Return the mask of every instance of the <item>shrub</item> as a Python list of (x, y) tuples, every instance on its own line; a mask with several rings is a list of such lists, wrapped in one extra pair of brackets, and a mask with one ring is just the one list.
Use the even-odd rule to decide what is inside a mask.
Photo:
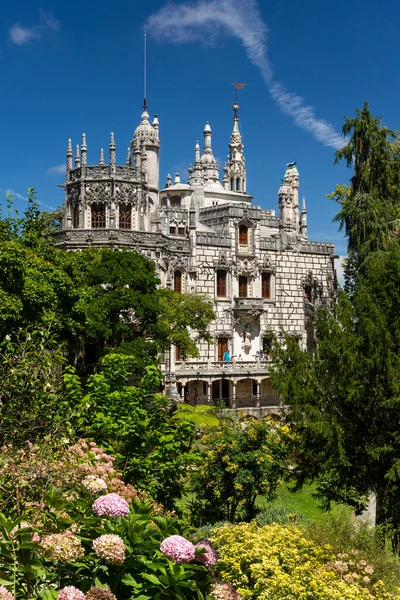
[[(365, 570), (368, 566), (367, 562), (359, 568), (350, 564), (351, 560), (347, 560), (347, 564), (336, 555), (331, 546), (325, 544), (320, 545), (306, 538), (301, 528), (291, 525), (284, 527), (278, 524), (260, 527), (255, 523), (244, 523), (234, 526), (225, 526), (214, 530), (211, 539), (219, 554), (219, 560), (216, 566), (216, 576), (234, 585), (243, 599), (282, 600), (303, 598), (309, 600), (371, 600), (378, 598), (382, 600), (395, 597), (386, 591), (383, 584), (370, 573), (371, 569)], [(347, 573), (352, 575), (351, 566), (354, 570), (354, 577), (346, 577)], [(358, 556), (358, 563), (364, 558)]]

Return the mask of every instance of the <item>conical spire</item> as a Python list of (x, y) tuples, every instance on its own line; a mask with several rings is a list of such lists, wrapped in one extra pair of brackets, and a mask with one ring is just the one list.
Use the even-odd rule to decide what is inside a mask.
[(306, 238), (307, 238), (307, 212), (305, 199), (303, 196), (302, 205), (302, 206), (300, 218), (300, 234)]
[(242, 140), (240, 132), (238, 111), (239, 106), (236, 100), (232, 108), (234, 112), (233, 121), (233, 127), (229, 145), (228, 166), (228, 176), (230, 189), (237, 192), (246, 193), (246, 174)]
[(81, 166), (81, 162), (80, 153), (79, 145), (77, 143), (76, 147), (75, 158), (75, 168), (79, 168)]
[(81, 151), (82, 161), (82, 166), (85, 166), (87, 163), (87, 153), (86, 134), (84, 133), (83, 132), (82, 137)]
[(68, 140), (66, 159), (67, 170), (71, 170), (73, 167), (73, 158), (72, 141), (70, 137)]
[(131, 162), (130, 147), (127, 148), (126, 162), (126, 166), (131, 166)]
[(105, 165), (104, 154), (104, 150), (102, 147), (100, 150), (100, 155), (99, 164), (100, 166), (104, 166)]

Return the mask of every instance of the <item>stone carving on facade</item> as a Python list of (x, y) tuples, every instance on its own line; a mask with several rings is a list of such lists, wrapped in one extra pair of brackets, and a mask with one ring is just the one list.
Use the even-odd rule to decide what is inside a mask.
[(169, 258), (169, 270), (172, 272), (178, 269), (180, 269), (186, 271), (188, 267), (188, 257), (182, 256), (173, 256)]
[(117, 182), (115, 185), (115, 192), (116, 202), (120, 204), (130, 204), (136, 206), (138, 200), (137, 191), (136, 187), (129, 183), (125, 183)]
[(81, 184), (79, 183), (75, 183), (68, 185), (67, 189), (68, 195), (68, 201), (72, 204), (76, 204), (78, 203), (80, 199), (81, 189)]
[(245, 275), (255, 277), (258, 275), (258, 270), (257, 263), (256, 259), (244, 258), (238, 258), (235, 267), (235, 272), (236, 276)]
[(217, 269), (228, 269), (231, 265), (232, 262), (230, 258), (229, 260), (225, 251), (221, 251), (219, 254), (218, 258), (214, 260), (214, 268)]
[(108, 203), (111, 197), (111, 184), (110, 180), (105, 182), (93, 182), (85, 184), (85, 200), (87, 205), (97, 202)]
[(276, 270), (276, 266), (274, 261), (273, 263), (270, 256), (266, 254), (263, 259), (259, 266), (259, 270), (261, 273), (263, 272), (275, 274)]

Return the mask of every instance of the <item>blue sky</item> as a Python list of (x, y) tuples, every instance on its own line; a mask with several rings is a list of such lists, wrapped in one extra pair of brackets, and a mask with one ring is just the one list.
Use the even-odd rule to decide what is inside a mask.
[[(248, 191), (263, 208), (277, 208), (277, 191), (287, 162), (296, 160), (300, 174), (300, 192), (307, 200), (310, 238), (335, 242), (337, 254), (345, 254), (346, 244), (332, 220), (338, 206), (325, 197), (338, 183), (347, 182), (350, 172), (343, 166), (333, 166), (333, 156), (344, 117), (349, 116), (367, 100), (373, 113), (381, 116), (388, 127), (397, 128), (399, 84), (397, 26), (400, 16), (400, 5), (390, 0), (377, 9), (377, 2), (338, 0), (332, 4), (313, 0), (219, 0), (168, 4), (160, 0), (99, 2), (53, 1), (39, 4), (26, 0), (3, 5), (0, 27), (0, 105), (2, 141), (0, 149), (0, 190), (12, 190), (18, 194), (18, 206), (22, 208), (27, 187), (35, 187), (40, 201), (46, 208), (62, 204), (63, 192), (56, 184), (63, 182), (63, 173), (57, 172), (65, 161), (67, 138), (78, 144), (82, 132), (87, 133), (89, 165), (97, 162), (101, 145), (107, 150), (110, 130), (115, 132), (118, 161), (123, 164), (131, 136), (140, 119), (142, 99), (143, 24), (148, 21), (148, 97), (151, 113), (159, 115), (161, 143), (161, 184), (169, 173), (180, 171), (184, 181), (197, 138), (202, 143), (202, 131), (206, 120), (212, 125), (214, 153), (222, 162), (227, 153), (232, 121), (233, 80), (248, 84), (239, 96), (241, 124), (247, 167)], [(286, 92), (292, 93), (288, 107)]]

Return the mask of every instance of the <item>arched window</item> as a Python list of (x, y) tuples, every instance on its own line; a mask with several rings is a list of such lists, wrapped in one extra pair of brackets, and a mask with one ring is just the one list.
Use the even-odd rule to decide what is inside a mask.
[(233, 178), (231, 178), (231, 191), (235, 191), (235, 179)]
[(272, 294), (271, 293), (271, 273), (265, 272), (263, 273), (262, 274), (262, 298), (265, 299), (271, 299)]
[(248, 280), (247, 276), (239, 276), (239, 296), (240, 298), (244, 298), (248, 297)]
[(181, 294), (182, 292), (182, 272), (178, 270), (177, 269), (174, 273), (174, 288), (175, 292)]
[(119, 228), (122, 229), (131, 229), (132, 227), (132, 210), (130, 206), (120, 206), (119, 211)]
[(79, 207), (76, 205), (75, 204), (72, 208), (73, 223), (73, 227), (74, 229), (78, 229), (79, 227)]
[(240, 225), (239, 228), (239, 244), (242, 245), (248, 245), (248, 227), (245, 225)]
[(93, 203), (91, 206), (91, 228), (106, 228), (106, 208), (104, 203)]
[(241, 191), (241, 182), (240, 178), (237, 178), (236, 183), (236, 189), (237, 191)]

